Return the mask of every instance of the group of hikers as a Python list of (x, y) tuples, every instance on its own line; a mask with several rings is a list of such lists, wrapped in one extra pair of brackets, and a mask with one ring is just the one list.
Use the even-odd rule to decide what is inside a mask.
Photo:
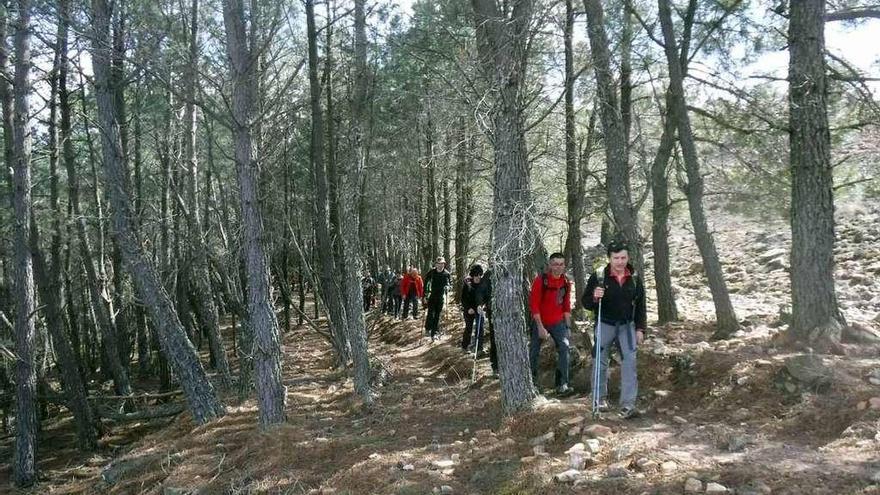
[[(607, 373), (612, 351), (616, 349), (620, 356), (621, 375), (619, 416), (625, 419), (637, 416), (636, 400), (638, 389), (636, 358), (638, 346), (644, 341), (647, 325), (645, 290), (641, 277), (630, 263), (628, 247), (624, 242), (614, 241), (607, 246), (608, 264), (592, 273), (577, 302), (594, 313), (593, 388), (593, 414), (612, 410), (607, 399)], [(574, 392), (570, 383), (570, 355), (572, 320), (572, 283), (566, 275), (566, 258), (559, 252), (550, 255), (546, 269), (533, 280), (529, 297), (530, 326), (529, 359), (534, 384), (538, 383), (539, 356), (542, 343), (549, 338), (553, 340), (557, 354), (555, 378), (555, 390), (558, 397), (571, 396)], [(444, 257), (437, 257), (433, 267), (422, 277), (419, 268), (411, 267), (397, 274), (388, 267), (375, 279), (366, 273), (362, 280), (365, 312), (373, 308), (378, 293), (383, 314), (402, 319), (418, 319), (420, 300), (426, 308), (425, 333), (433, 342), (440, 333), (439, 324), (453, 282)], [(486, 269), (480, 264), (472, 265), (461, 285), (460, 307), (465, 326), (460, 341), (460, 350), (473, 355), (475, 359), (485, 358), (484, 343), (488, 335), (490, 361), (493, 377), (497, 379), (499, 370), (492, 311), (492, 261)]]

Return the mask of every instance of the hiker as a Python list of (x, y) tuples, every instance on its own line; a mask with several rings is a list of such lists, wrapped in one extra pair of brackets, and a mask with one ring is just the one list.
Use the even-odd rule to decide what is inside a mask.
[[(478, 357), (484, 356), (483, 345), (485, 334), (485, 311), (489, 304), (491, 295), (488, 281), (483, 278), (483, 267), (477, 263), (469, 270), (469, 276), (463, 284), (460, 298), (464, 315), (465, 327), (461, 342), (461, 347), (464, 352), (473, 352), (476, 348)], [(480, 334), (476, 336), (474, 325), (476, 321), (476, 327), (480, 330)], [(472, 335), (477, 339), (472, 343)]]
[(375, 281), (366, 270), (361, 281), (363, 298), (363, 310), (365, 313), (371, 310), (374, 303), (377, 287)]
[(378, 282), (381, 286), (381, 311), (386, 314), (391, 314), (393, 311), (392, 287), (397, 278), (396, 274), (391, 270), (390, 266), (386, 265), (384, 271), (379, 274), (378, 278)]
[(413, 267), (401, 281), (401, 294), (403, 298), (403, 312), (401, 316), (401, 320), (406, 320), (409, 315), (409, 309), (412, 305), (412, 319), (418, 319), (418, 308), (419, 300), (424, 296), (424, 288), (422, 279), (417, 268)]
[(451, 283), (451, 274), (446, 268), (446, 262), (444, 257), (441, 256), (436, 258), (434, 268), (428, 271), (425, 277), (425, 293), (427, 301), (427, 315), (425, 325), (426, 334), (433, 340), (438, 331), (440, 317), (445, 303), (445, 298), (446, 292)]
[(530, 346), (530, 363), (533, 382), (537, 385), (540, 350), (542, 342), (548, 335), (553, 338), (557, 351), (556, 391), (559, 396), (571, 395), (573, 391), (569, 384), (569, 363), (571, 316), (570, 292), (571, 285), (564, 273), (565, 269), (565, 256), (557, 251), (550, 256), (547, 269), (536, 277), (532, 285), (529, 302), (532, 319)]
[(595, 339), (600, 347), (600, 363), (598, 388), (598, 405), (600, 413), (611, 409), (607, 401), (607, 373), (612, 345), (616, 345), (621, 354), (620, 417), (627, 419), (637, 415), (636, 402), (638, 388), (636, 360), (637, 348), (644, 340), (646, 327), (646, 306), (644, 286), (640, 276), (630, 264), (627, 245), (623, 242), (613, 241), (607, 248), (609, 263), (599, 271), (591, 275), (582, 298), (582, 306), (596, 313), (601, 302), (601, 321), (596, 322), (601, 339)]
[(401, 283), (404, 277), (400, 274), (396, 274), (391, 286), (390, 291), (392, 299), (392, 313), (394, 318), (398, 318), (400, 315), (402, 303)]

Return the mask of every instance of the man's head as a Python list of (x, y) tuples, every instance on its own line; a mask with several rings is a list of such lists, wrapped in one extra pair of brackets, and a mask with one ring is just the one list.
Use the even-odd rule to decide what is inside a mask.
[(386, 265), (385, 267), (385, 271), (388, 272), (392, 271), (391, 270), (390, 266)]
[(445, 269), (446, 263), (446, 261), (444, 257), (440, 256), (436, 258), (435, 263), (435, 268), (437, 271), (441, 271)]
[(470, 268), (469, 274), (474, 283), (479, 283), (484, 273), (482, 266), (478, 264), (476, 264)]
[(622, 241), (613, 241), (607, 246), (607, 251), (612, 271), (623, 271), (626, 267), (629, 261), (628, 247), (626, 243)]
[(556, 252), (550, 255), (548, 263), (549, 269), (549, 273), (556, 277), (561, 276), (565, 271), (565, 258), (564, 253)]

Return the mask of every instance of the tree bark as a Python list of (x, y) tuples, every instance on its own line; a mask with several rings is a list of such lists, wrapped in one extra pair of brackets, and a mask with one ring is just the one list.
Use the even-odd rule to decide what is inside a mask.
[[(242, 246), (246, 270), (247, 302), (249, 325), (253, 337), (252, 348), (248, 350), (253, 356), (260, 417), (262, 427), (285, 422), (286, 387), (282, 384), (279, 327), (270, 299), (269, 270), (263, 244), (263, 226), (258, 193), (258, 167), (254, 157), (254, 138), (252, 132), (257, 119), (257, 56), (251, 43), (254, 37), (246, 32), (244, 8), (240, 0), (223, 0), (223, 13), (226, 35), (226, 46), (233, 82), (232, 97), (234, 156), (237, 170), (242, 224)], [(258, 27), (252, 23), (250, 27), (252, 32)]]
[(724, 279), (722, 268), (713, 237), (708, 225), (702, 203), (703, 195), (703, 180), (700, 169), (696, 148), (685, 101), (683, 85), (683, 72), (680, 60), (680, 55), (673, 30), (669, 0), (659, 0), (659, 16), (662, 28), (669, 71), (669, 103), (668, 116), (676, 125), (685, 165), (688, 182), (686, 191), (691, 219), (697, 244), (703, 263), (715, 307), (716, 323), (715, 338), (729, 338), (740, 327)]
[(340, 287), (335, 276), (337, 272), (333, 244), (330, 234), (331, 201), (328, 188), (328, 174), (324, 160), (324, 144), (323, 113), (321, 107), (321, 86), (318, 80), (317, 33), (315, 21), (313, 0), (306, 0), (309, 65), (310, 97), (311, 116), (310, 155), (312, 176), (315, 189), (313, 205), (313, 223), (319, 266), (317, 276), (318, 288), (327, 308), (329, 328), (338, 365), (345, 366), (350, 358), (350, 348), (344, 327), (346, 320), (344, 306)]
[(791, 205), (792, 250), (791, 254), (792, 322), (787, 335), (794, 342), (811, 346), (822, 352), (837, 348), (845, 321), (839, 310), (835, 288), (833, 251), (835, 238), (834, 225), (833, 172), (830, 154), (831, 143), (827, 112), (827, 94), (824, 33), (825, 2), (821, 0), (805, 0), (790, 3), (789, 34), (790, 63), (789, 68), (789, 108), (790, 166), (792, 180)]
[(617, 99), (616, 85), (611, 70), (610, 44), (605, 30), (603, 8), (600, 0), (583, 0), (587, 17), (588, 33), (597, 85), (598, 101), (601, 109), (600, 114), (605, 144), (606, 166), (606, 193), (618, 236), (628, 243), (630, 256), (640, 273), (644, 264), (638, 228), (637, 217), (633, 205), (629, 176), (626, 135), (626, 131)]
[[(30, 44), (30, 0), (18, 0), (14, 39), (15, 69), (13, 84), (14, 99), (12, 124), (13, 160), (14, 254), (15, 306), (15, 324), (16, 427), (13, 466), (13, 480), (18, 487), (27, 487), (36, 483), (36, 443), (39, 426), (36, 411), (36, 366), (34, 361), (36, 336), (34, 280), (32, 256), (28, 238), (30, 229), (31, 187), (30, 161), (31, 157), (31, 136), (28, 124), (29, 116), (29, 96), (31, 89), (29, 79), (31, 61)], [(5, 49), (5, 39), (0, 41)]]
[(196, 88), (198, 81), (198, 60), (199, 54), (198, 31), (199, 0), (192, 0), (190, 8), (190, 24), (188, 44), (188, 59), (184, 79), (186, 85), (183, 122), (184, 162), (187, 168), (186, 190), (189, 213), (186, 217), (189, 242), (188, 263), (191, 292), (193, 296), (195, 311), (202, 331), (208, 338), (211, 360), (219, 373), (224, 387), (231, 385), (231, 375), (219, 325), (219, 317), (217, 308), (214, 302), (207, 259), (207, 248), (200, 215), (198, 159), (196, 155), (197, 125), (198, 118), (195, 106)]
[(46, 307), (46, 324), (52, 339), (60, 372), (59, 376), (66, 399), (65, 404), (73, 414), (78, 438), (78, 447), (85, 452), (97, 449), (97, 436), (93, 414), (87, 400), (87, 390), (80, 373), (77, 356), (68, 338), (63, 310), (62, 287), (61, 225), (58, 195), (58, 155), (57, 102), (62, 64), (66, 64), (69, 11), (69, 2), (61, 0), (59, 10), (54, 65), (50, 78), (50, 116), (48, 126), (50, 142), (50, 203), (53, 213), (51, 249), (51, 264), (46, 260), (40, 247), (38, 226), (34, 217), (31, 226), (31, 246), (38, 289)]
[[(565, 253), (573, 272), (575, 285), (576, 300), (580, 300), (578, 295), (586, 288), (587, 272), (584, 262), (581, 226), (584, 214), (585, 186), (586, 178), (580, 174), (577, 152), (575, 124), (574, 97), (575, 76), (573, 66), (573, 30), (575, 14), (571, 0), (565, 0), (566, 14), (564, 29), (565, 63), (565, 152), (566, 174), (567, 232), (565, 243)], [(575, 313), (582, 313), (583, 309), (578, 308)], [(592, 124), (588, 133), (592, 134)], [(587, 147), (592, 146), (588, 141)]]
[(113, 209), (113, 229), (125, 264), (135, 282), (139, 297), (149, 309), (163, 349), (184, 390), (190, 411), (196, 422), (203, 423), (224, 414), (224, 408), (217, 398), (213, 388), (200, 363), (191, 342), (187, 338), (169, 297), (160, 281), (155, 268), (143, 251), (131, 218), (127, 178), (119, 131), (110, 71), (109, 37), (111, 12), (106, 0), (92, 0), (93, 24), (92, 56), (96, 95), (102, 139), (103, 165)]
[(455, 154), (456, 165), (455, 186), (456, 208), (455, 217), (455, 281), (456, 285), (455, 298), (460, 297), (460, 290), (468, 270), (468, 256), (474, 208), (473, 183), (473, 163), (467, 158), (472, 150), (473, 139), (466, 127), (464, 118), (460, 118), (458, 132), (458, 148)]
[(651, 170), (652, 178), (652, 243), (654, 254), (654, 279), (657, 298), (658, 316), (658, 324), (662, 325), (669, 322), (678, 320), (678, 313), (671, 279), (669, 237), (669, 214), (670, 206), (668, 190), (668, 165), (674, 144), (675, 136), (675, 126), (667, 112), (663, 130), (657, 152), (653, 161)]
[(533, 11), (533, 2), (529, 0), (516, 0), (505, 6), (509, 12), (502, 12), (495, 0), (471, 0), (476, 22), (478, 52), (489, 82), (497, 92), (493, 110), (492, 133), (495, 163), (493, 208), (492, 253), (495, 263), (492, 275), (493, 296), (492, 300), (500, 369), (502, 406), (505, 414), (510, 415), (531, 409), (538, 394), (531, 379), (526, 340), (527, 330), (523, 316), (523, 260), (533, 251), (533, 246), (523, 244), (523, 233), (531, 231), (528, 218), (531, 213), (529, 174), (523, 112), (523, 90), (526, 71), (528, 30)]
[(347, 321), (348, 337), (352, 354), (354, 389), (364, 403), (370, 406), (373, 402), (373, 393), (369, 385), (370, 371), (366, 330), (364, 321), (360, 280), (361, 267), (358, 206), (362, 180), (366, 163), (368, 83), (366, 23), (365, 0), (354, 0), (354, 77), (350, 108), (351, 116), (350, 141), (351, 157), (340, 171), (339, 203), (342, 258), (344, 262), (339, 268), (342, 275)]

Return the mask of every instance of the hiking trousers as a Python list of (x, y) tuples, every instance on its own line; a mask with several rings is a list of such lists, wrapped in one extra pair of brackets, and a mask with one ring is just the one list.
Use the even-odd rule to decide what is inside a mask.
[[(546, 329), (554, 341), (557, 351), (557, 368), (555, 380), (556, 387), (569, 384), (570, 333), (569, 329), (564, 320), (549, 326), (545, 325)], [(532, 322), (531, 329), (531, 334), (529, 354), (530, 358), (530, 364), (533, 381), (537, 384), (540, 351), (542, 340), (539, 338), (537, 326)]]
[[(635, 406), (638, 390), (637, 367), (637, 342), (634, 322), (624, 322), (612, 323), (600, 322), (601, 332), (601, 341), (599, 383), (599, 390), (598, 394), (600, 399), (607, 399), (607, 371), (610, 364), (610, 354), (615, 344), (620, 351), (622, 360), (621, 365), (620, 404), (621, 408), (630, 408)], [(598, 340), (594, 336), (594, 343)]]
[(427, 313), (425, 325), (425, 329), (432, 338), (438, 333), (439, 323), (444, 304), (444, 300), (441, 294), (439, 297), (433, 296), (428, 299), (427, 304)]

